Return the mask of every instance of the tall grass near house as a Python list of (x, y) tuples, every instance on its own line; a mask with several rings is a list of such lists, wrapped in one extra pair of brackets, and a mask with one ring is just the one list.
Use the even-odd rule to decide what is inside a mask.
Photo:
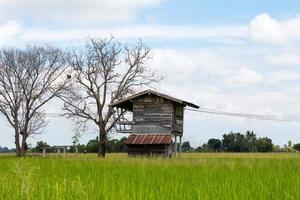
[(300, 154), (295, 153), (285, 154), (204, 154), (184, 154), (179, 158), (174, 159), (146, 158), (129, 158), (124, 154), (111, 154), (105, 159), (99, 159), (94, 155), (69, 156), (65, 158), (54, 156), (43, 158), (16, 158), (12, 156), (0, 156), (0, 199), (119, 199), (216, 199), (300, 199)]

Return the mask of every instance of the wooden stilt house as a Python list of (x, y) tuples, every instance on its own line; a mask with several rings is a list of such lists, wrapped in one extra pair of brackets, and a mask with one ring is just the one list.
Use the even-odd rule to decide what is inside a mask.
[[(128, 155), (156, 155), (171, 156), (173, 153), (176, 157), (177, 149), (177, 139), (179, 136), (179, 153), (181, 150), (181, 140), (183, 133), (184, 109), (187, 106), (198, 109), (200, 106), (151, 90), (146, 90), (115, 102), (109, 105), (113, 107), (118, 118), (116, 126), (118, 132), (131, 133), (125, 142), (128, 147)], [(128, 110), (131, 115), (131, 119), (128, 119)], [(127, 115), (122, 115), (119, 113), (127, 113)]]

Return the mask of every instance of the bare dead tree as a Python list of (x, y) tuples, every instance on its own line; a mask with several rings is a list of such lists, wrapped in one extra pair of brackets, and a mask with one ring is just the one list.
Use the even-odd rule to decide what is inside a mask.
[(108, 133), (111, 131), (116, 121), (113, 117), (113, 109), (107, 105), (133, 92), (138, 88), (159, 81), (155, 74), (146, 67), (146, 63), (150, 58), (150, 49), (144, 45), (140, 40), (133, 48), (115, 41), (112, 37), (111, 39), (90, 39), (87, 43), (85, 48), (82, 52), (72, 51), (68, 57), (68, 63), (73, 70), (72, 79), (72, 84), (73, 88), (67, 93), (61, 96), (64, 102), (65, 116), (77, 118), (78, 125), (86, 124), (87, 122), (91, 122), (96, 126), (99, 133), (99, 144), (98, 157), (105, 157), (106, 149), (106, 141)]
[(48, 102), (62, 92), (70, 81), (65, 73), (66, 71), (65, 59), (61, 50), (48, 46), (44, 46), (42, 47), (27, 47), (24, 49), (2, 49), (0, 55), (0, 112), (5, 116), (9, 123), (14, 129), (14, 133), (16, 149), (16, 156), (25, 156), (27, 146), (26, 141), (30, 135), (41, 133), (42, 128), (46, 125), (45, 116), (42, 109)]

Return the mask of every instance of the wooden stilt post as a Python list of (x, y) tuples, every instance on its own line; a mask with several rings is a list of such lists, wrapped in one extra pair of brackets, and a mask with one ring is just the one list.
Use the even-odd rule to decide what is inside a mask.
[(179, 156), (181, 156), (181, 150), (182, 140), (182, 136), (179, 136)]
[(60, 154), (60, 147), (57, 148), (57, 153)]
[(78, 154), (78, 147), (76, 145), (75, 149), (75, 153)]
[(43, 148), (43, 157), (46, 157), (46, 148)]
[(176, 158), (177, 150), (177, 136), (175, 136), (175, 140), (174, 149), (174, 155)]
[(63, 154), (65, 158), (66, 156), (66, 147), (63, 147)]
[(167, 159), (168, 155), (168, 145), (165, 145), (165, 156)]

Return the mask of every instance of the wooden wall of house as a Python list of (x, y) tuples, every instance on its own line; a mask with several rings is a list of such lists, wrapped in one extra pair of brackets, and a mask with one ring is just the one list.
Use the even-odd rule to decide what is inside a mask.
[(172, 133), (173, 135), (182, 136), (183, 132), (184, 113), (184, 106), (181, 105), (176, 103), (173, 103), (173, 123), (172, 128), (173, 126)]
[(171, 101), (157, 96), (151, 95), (146, 95), (141, 97), (134, 100), (133, 105), (133, 119), (134, 123), (133, 128), (133, 134), (171, 134), (173, 127), (172, 128), (173, 120), (173, 105)]
[(180, 104), (171, 101), (154, 95), (146, 95), (138, 98), (133, 101), (133, 119), (134, 123), (133, 128), (133, 134), (171, 134), (179, 136), (182, 136), (183, 132), (184, 110), (184, 106)]

